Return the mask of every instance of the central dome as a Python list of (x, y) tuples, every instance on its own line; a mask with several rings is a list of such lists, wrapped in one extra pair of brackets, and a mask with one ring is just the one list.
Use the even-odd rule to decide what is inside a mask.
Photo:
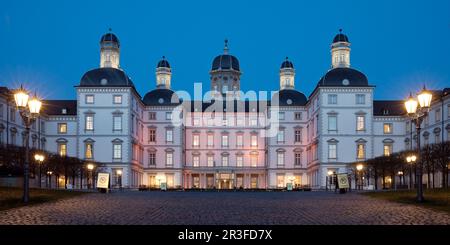
[(212, 71), (223, 70), (231, 70), (240, 71), (239, 61), (238, 60), (235, 56), (227, 54), (217, 56), (213, 61), (212, 66)]

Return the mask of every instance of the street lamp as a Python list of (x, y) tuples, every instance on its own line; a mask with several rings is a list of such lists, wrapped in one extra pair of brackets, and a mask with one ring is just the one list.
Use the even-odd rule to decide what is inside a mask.
[(413, 188), (413, 184), (412, 171), (412, 166), (415, 162), (417, 158), (415, 155), (410, 155), (408, 156), (407, 156), (406, 160), (407, 162), (410, 166), (410, 188)]
[(398, 173), (400, 180), (400, 185), (404, 185), (403, 184), (402, 178), (404, 173), (402, 172), (404, 171), (398, 171), (397, 175)]
[(122, 170), (117, 170), (116, 173), (118, 176), (119, 188), (122, 189), (122, 172), (123, 174)]
[(36, 162), (38, 162), (39, 166), (39, 188), (41, 188), (41, 170), (42, 162), (43, 162), (45, 158), (44, 155), (36, 153), (34, 157)]
[(423, 196), (422, 175), (422, 169), (421, 152), (420, 141), (421, 133), (420, 135), (421, 128), (421, 124), (423, 120), (428, 114), (429, 109), (431, 104), (432, 96), (431, 92), (425, 89), (425, 85), (423, 89), (418, 95), (417, 99), (413, 98), (411, 94), (405, 102), (405, 107), (408, 115), (415, 124), (417, 133), (417, 150), (418, 148), (417, 157), (419, 160), (417, 163), (417, 170), (416, 174), (417, 178), (417, 202), (423, 202), (424, 200)]
[(29, 198), (29, 139), (30, 127), (34, 122), (38, 116), (42, 105), (42, 103), (35, 95), (29, 101), (29, 96), (26, 90), (25, 91), (22, 86), (14, 94), (15, 102), (24, 123), (25, 127), (25, 158), (24, 167), (23, 202), (28, 204)]
[(88, 189), (90, 189), (90, 184), (91, 186), (90, 181), (90, 176), (92, 173), (93, 168), (94, 170), (94, 165), (92, 163), (88, 163), (90, 164), (87, 164), (88, 174), (87, 179), (88, 177)]

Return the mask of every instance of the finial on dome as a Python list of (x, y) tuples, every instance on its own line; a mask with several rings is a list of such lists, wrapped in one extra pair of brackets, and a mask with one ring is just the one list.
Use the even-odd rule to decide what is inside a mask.
[(343, 31), (341, 27), (339, 30), (339, 33), (343, 33), (341, 32)]
[(112, 28), (111, 27), (108, 29), (110, 33), (111, 31), (112, 33)]
[(229, 49), (228, 46), (228, 39), (225, 39), (224, 44), (224, 54), (228, 54)]

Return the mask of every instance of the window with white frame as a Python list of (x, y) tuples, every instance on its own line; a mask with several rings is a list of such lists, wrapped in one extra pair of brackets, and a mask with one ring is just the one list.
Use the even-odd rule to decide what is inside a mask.
[(236, 120), (237, 127), (238, 126), (244, 126), (245, 124), (245, 119), (241, 117), (237, 117)]
[(337, 116), (335, 115), (329, 115), (328, 118), (328, 130), (331, 131), (337, 131)]
[(156, 129), (154, 128), (149, 128), (148, 130), (149, 134), (149, 138), (148, 141), (153, 143), (156, 142)]
[(284, 188), (285, 186), (285, 175), (280, 174), (278, 175), (277, 176), (277, 187), (280, 188)]
[(94, 104), (94, 95), (86, 95), (85, 98), (85, 103), (88, 104)]
[(116, 131), (121, 131), (122, 129), (122, 115), (114, 115), (113, 118), (113, 130)]
[(223, 167), (227, 167), (229, 162), (229, 156), (227, 155), (223, 155), (222, 158), (222, 165)]
[(278, 119), (281, 120), (285, 120), (285, 112), (278, 112)]
[(356, 94), (356, 104), (361, 104), (359, 105), (364, 104), (365, 104), (365, 94)]
[(166, 112), (166, 120), (172, 120), (172, 112)]
[(258, 136), (256, 134), (252, 134), (254, 135), (251, 135), (251, 146), (253, 147), (257, 147), (258, 145)]
[(237, 155), (236, 160), (236, 166), (239, 167), (243, 167), (243, 156), (241, 155)]
[(86, 115), (85, 120), (85, 130), (88, 131), (93, 131), (94, 129), (94, 116), (92, 115)]
[(440, 109), (436, 109), (435, 112), (435, 122), (440, 122), (441, 120), (441, 110)]
[(149, 166), (156, 166), (156, 153), (154, 152), (150, 152), (149, 155)]
[(335, 143), (329, 143), (328, 146), (328, 158), (331, 159), (337, 159), (337, 144)]
[(113, 98), (113, 103), (116, 104), (122, 104), (122, 95), (114, 95)]
[(193, 117), (193, 126), (199, 126), (200, 124), (200, 118), (195, 117), (194, 119)]
[(297, 143), (301, 143), (302, 141), (302, 137), (301, 130), (302, 129), (298, 128), (296, 129), (295, 130), (295, 142)]
[(283, 152), (277, 152), (277, 165), (279, 166), (283, 166), (285, 163), (285, 153)]
[(122, 144), (120, 143), (114, 143), (113, 146), (113, 159), (122, 159)]
[(253, 167), (257, 167), (258, 161), (258, 155), (256, 154), (251, 154), (250, 157), (250, 166)]
[(214, 156), (210, 155), (208, 155), (207, 158), (207, 166), (210, 167), (214, 167)]
[(236, 139), (236, 146), (239, 147), (243, 147), (243, 134), (237, 134)]
[(173, 166), (173, 152), (166, 152), (166, 166)]
[(58, 123), (58, 134), (66, 134), (67, 132), (67, 123)]
[(214, 134), (210, 133), (208, 133), (207, 138), (207, 146), (209, 147), (213, 147), (214, 145)]
[(257, 118), (256, 117), (252, 117), (251, 119), (250, 117), (250, 126), (257, 126), (258, 125)]
[(296, 112), (295, 115), (295, 120), (302, 120), (302, 112)]
[(365, 129), (365, 116), (361, 115), (358, 115), (357, 118), (357, 126), (356, 130), (359, 131), (364, 131)]
[(281, 127), (278, 131), (277, 136), (277, 142), (280, 143), (284, 143), (285, 137), (285, 130), (282, 128)]
[(167, 130), (166, 128), (166, 142), (173, 142), (173, 130), (172, 128), (168, 128)]
[(296, 152), (295, 155), (295, 164), (296, 166), (300, 166), (301, 164), (301, 158), (302, 156), (300, 152)]
[(193, 167), (199, 167), (200, 165), (200, 156), (196, 155), (194, 155), (193, 158)]
[(149, 120), (156, 120), (156, 112), (149, 112), (148, 115)]
[(222, 135), (222, 147), (228, 147), (229, 145), (229, 136), (227, 134), (223, 134), (225, 135)]
[(199, 147), (200, 145), (200, 135), (198, 134), (193, 134), (193, 138), (191, 139), (193, 139), (192, 146), (195, 147)]
[(337, 94), (329, 94), (328, 97), (328, 104), (337, 104)]

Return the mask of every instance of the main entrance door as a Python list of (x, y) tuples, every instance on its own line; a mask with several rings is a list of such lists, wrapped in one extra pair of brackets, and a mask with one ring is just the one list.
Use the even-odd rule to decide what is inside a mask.
[(218, 174), (217, 183), (219, 189), (232, 189), (234, 188), (234, 184), (233, 175), (231, 174), (226, 174), (220, 173), (222, 174)]

